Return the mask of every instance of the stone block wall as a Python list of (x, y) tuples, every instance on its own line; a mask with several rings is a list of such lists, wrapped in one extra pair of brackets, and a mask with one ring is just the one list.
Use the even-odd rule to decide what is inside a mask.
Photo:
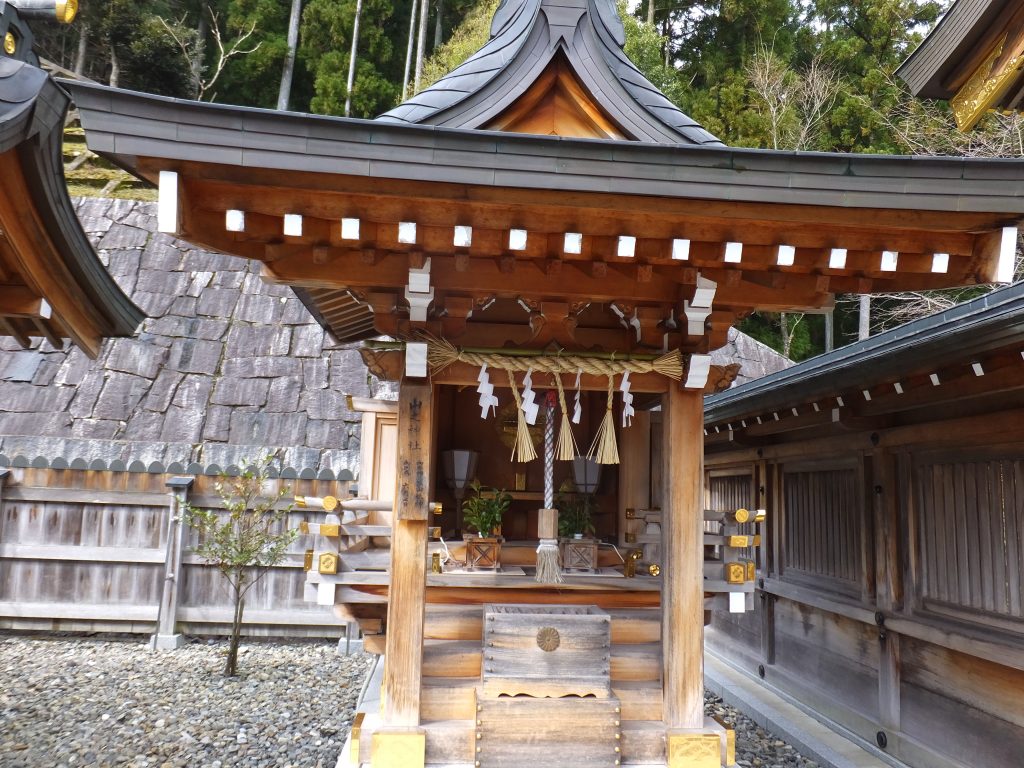
[(121, 200), (85, 199), (77, 201), (79, 217), (105, 264), (121, 286), (148, 316), (134, 338), (108, 340), (95, 362), (68, 343), (62, 350), (38, 340), (31, 350), (21, 350), (13, 340), (0, 337), (0, 453), (12, 456), (73, 458), (229, 466), (242, 463), (282, 448), (287, 466), (358, 473), (360, 417), (347, 409), (345, 396), (394, 397), (393, 388), (370, 379), (355, 347), (334, 344), (288, 287), (265, 284), (259, 277), (259, 263), (204, 250), (156, 231), (156, 204)]

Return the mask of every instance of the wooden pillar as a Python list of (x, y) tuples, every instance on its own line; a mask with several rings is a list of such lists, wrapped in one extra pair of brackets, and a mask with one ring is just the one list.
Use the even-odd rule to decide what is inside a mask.
[(703, 393), (699, 390), (686, 390), (673, 387), (663, 396), (663, 455), (664, 459), (663, 538), (662, 631), (664, 720), (668, 729), (700, 729), (704, 726), (703, 707), (703, 434)]
[(419, 729), (426, 584), (427, 537), (434, 437), (434, 398), (429, 381), (403, 379), (399, 393), (397, 474), (391, 549), (391, 570), (382, 692), (382, 728), (373, 735), (372, 760), (373, 768), (413, 768), (423, 765), (425, 758), (425, 734)]
[(184, 636), (176, 632), (178, 599), (180, 590), (185, 524), (184, 518), (187, 495), (194, 481), (193, 477), (173, 477), (165, 483), (170, 490), (169, 512), (165, 558), (165, 571), (161, 599), (158, 610), (158, 618), (156, 632), (151, 638), (150, 645), (155, 650), (174, 650), (184, 645)]
[[(618, 522), (619, 546), (631, 548), (637, 546), (626, 541), (626, 532), (644, 533), (644, 525), (642, 521), (626, 520), (626, 509), (641, 510), (650, 508), (651, 496), (651, 415), (649, 411), (641, 410), (636, 413), (631, 426), (620, 431), (620, 450), (621, 462), (619, 466), (619, 499)], [(653, 559), (660, 563), (660, 555)]]
[[(873, 528), (875, 536), (875, 583), (877, 611), (884, 617), (891, 617), (900, 606), (902, 599), (899, 544), (900, 536), (899, 505), (906, 491), (897, 480), (909, 474), (908, 459), (891, 455), (883, 449), (876, 448), (871, 457), (871, 486), (867, 489), (874, 501), (869, 506), (873, 513)], [(881, 625), (879, 629), (879, 719), (883, 729), (891, 734), (901, 731), (901, 665), (900, 636)], [(897, 470), (897, 461), (902, 463)]]

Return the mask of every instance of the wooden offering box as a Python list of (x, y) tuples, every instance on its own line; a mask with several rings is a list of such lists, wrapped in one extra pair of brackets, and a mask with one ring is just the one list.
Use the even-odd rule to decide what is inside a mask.
[(483, 643), (482, 696), (489, 699), (503, 695), (514, 696), (522, 694), (537, 697), (588, 696), (607, 698), (611, 697), (610, 675), (610, 615), (595, 606), (495, 605), (485, 605)]

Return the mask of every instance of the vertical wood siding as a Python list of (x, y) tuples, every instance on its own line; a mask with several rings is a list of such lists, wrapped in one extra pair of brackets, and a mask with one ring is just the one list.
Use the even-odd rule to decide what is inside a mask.
[[(170, 498), (166, 475), (145, 473), (12, 468), (0, 492), (0, 627), (30, 629), (103, 630), (153, 632), (163, 581)], [(302, 566), (304, 549), (316, 547), (315, 536), (299, 536), (289, 549), (285, 561), (268, 572), (246, 597), (246, 621), (248, 634), (339, 637), (342, 625), (332, 611), (303, 601), (304, 572)], [(224, 632), (231, 619), (231, 595), (221, 574), (193, 553), (197, 533), (187, 530), (179, 595), (179, 622), (184, 631), (195, 634)], [(348, 496), (347, 482), (307, 480), (280, 480), (299, 494)], [(197, 476), (188, 498), (198, 505), (218, 509), (213, 476)], [(316, 522), (324, 514), (303, 510), (291, 512), (286, 525), (294, 529), (303, 518)]]
[(807, 471), (785, 471), (783, 475), (784, 523), (784, 570), (815, 578), (826, 578), (843, 587), (859, 593), (862, 575), (860, 556), (862, 516), (857, 472), (853, 467)]
[(1024, 540), (1024, 460), (1017, 458), (980, 458), (974, 461), (921, 461), (916, 468), (917, 511), (916, 523), (920, 554), (920, 597), (925, 605), (938, 604), (1015, 619), (1024, 618), (1022, 607)]

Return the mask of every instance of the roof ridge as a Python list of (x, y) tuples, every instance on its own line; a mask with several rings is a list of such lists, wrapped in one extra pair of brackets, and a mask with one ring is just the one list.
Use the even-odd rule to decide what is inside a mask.
[(527, 91), (559, 54), (563, 52), (576, 76), (628, 139), (665, 144), (719, 145), (723, 143), (678, 109), (633, 63), (624, 52), (625, 29), (614, 0), (503, 0), (492, 19), (490, 40), (453, 71), (377, 119), (382, 121), (426, 124), (465, 129), (483, 129)]

